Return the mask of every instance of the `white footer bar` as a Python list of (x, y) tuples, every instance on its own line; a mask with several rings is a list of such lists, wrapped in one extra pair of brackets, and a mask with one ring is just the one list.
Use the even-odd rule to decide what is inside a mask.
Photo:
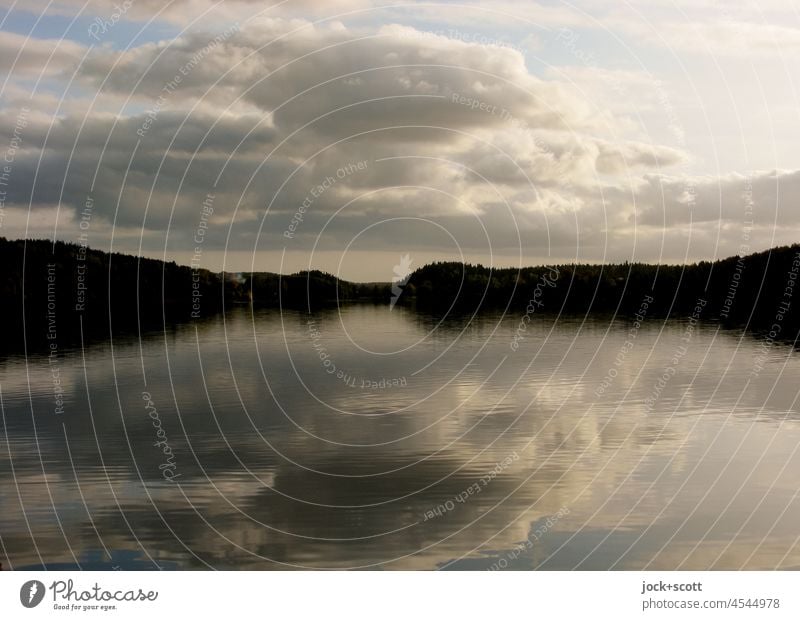
[(0, 615), (4, 618), (172, 618), (234, 620), (254, 618), (367, 619), (454, 618), (458, 620), (477, 618), (695, 618), (800, 618), (800, 575), (792, 572), (435, 572), (247, 572), (0, 572)]

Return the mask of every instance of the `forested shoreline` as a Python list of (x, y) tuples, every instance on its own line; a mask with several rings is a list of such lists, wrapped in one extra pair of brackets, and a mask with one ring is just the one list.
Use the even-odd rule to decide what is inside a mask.
[(449, 262), (432, 263), (415, 270), (406, 279), (383, 283), (352, 283), (318, 270), (282, 276), (274, 273), (218, 273), (154, 259), (90, 249), (80, 245), (44, 240), (0, 240), (1, 290), (0, 318), (7, 334), (2, 343), (7, 350), (20, 348), (25, 333), (29, 348), (48, 347), (48, 341), (77, 342), (82, 328), (84, 338), (104, 339), (113, 334), (162, 329), (212, 315), (237, 304), (308, 309), (340, 303), (376, 303), (401, 306), (439, 315), (450, 312), (462, 316), (485, 310), (504, 310), (533, 314), (607, 314), (633, 318), (646, 302), (648, 315), (679, 318), (691, 315), (702, 300), (701, 320), (719, 321), (731, 326), (746, 326), (754, 331), (777, 332), (779, 339), (793, 339), (800, 324), (800, 293), (795, 288), (800, 268), (800, 244), (748, 255), (686, 265), (654, 265), (642, 263), (600, 264), (560, 264), (539, 267), (491, 269), (483, 266)]

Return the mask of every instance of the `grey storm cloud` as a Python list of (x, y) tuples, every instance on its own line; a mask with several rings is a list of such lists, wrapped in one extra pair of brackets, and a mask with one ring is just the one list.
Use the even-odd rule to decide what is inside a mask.
[[(424, 36), (410, 28), (389, 25), (371, 33), (335, 28), (320, 28), (313, 24), (271, 19), (252, 24), (214, 46), (192, 70), (181, 72), (214, 37), (196, 32), (168, 44), (147, 44), (130, 51), (95, 54), (80, 68), (81, 78), (92, 86), (127, 96), (155, 98), (176, 74), (180, 79), (179, 96), (205, 98), (219, 106), (237, 99), (275, 116), (275, 123), (288, 131), (310, 123), (309, 131), (326, 135), (346, 135), (389, 126), (406, 125), (442, 126), (454, 129), (504, 125), (503, 109), (535, 127), (579, 130), (594, 125), (591, 107), (562, 90), (557, 84), (537, 79), (527, 72), (521, 53), (507, 48), (492, 48), (439, 37)], [(468, 98), (469, 103), (453, 104), (453, 95)]]

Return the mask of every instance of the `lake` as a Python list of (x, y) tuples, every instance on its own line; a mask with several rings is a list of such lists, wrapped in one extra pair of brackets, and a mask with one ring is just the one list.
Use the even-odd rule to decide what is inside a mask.
[(648, 318), (638, 325), (626, 320), (533, 317), (520, 332), (520, 313), (442, 319), (403, 308), (364, 304), (317, 312), (238, 309), (168, 331), (59, 351), (58, 358), (11, 356), (0, 359), (3, 434), (0, 438), (0, 553), (5, 568), (206, 569), (362, 568), (367, 569), (766, 569), (799, 567), (800, 471), (799, 357), (792, 348), (708, 323)]

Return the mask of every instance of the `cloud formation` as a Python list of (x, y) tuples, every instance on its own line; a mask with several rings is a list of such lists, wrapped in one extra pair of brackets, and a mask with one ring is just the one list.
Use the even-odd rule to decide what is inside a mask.
[[(58, 213), (56, 235), (68, 240), (75, 236), (75, 216), (92, 196), (98, 243), (106, 243), (112, 226), (118, 239), (142, 239), (145, 249), (165, 248), (172, 253), (189, 252), (204, 200), (213, 194), (214, 211), (207, 240), (209, 250), (307, 252), (314, 246), (336, 252), (357, 241), (363, 251), (400, 251), (442, 247), (442, 226), (466, 255), (523, 254), (531, 258), (627, 258), (629, 251), (649, 260), (681, 254), (688, 225), (722, 227), (741, 220), (743, 175), (699, 176), (686, 170), (696, 159), (685, 144), (648, 135), (637, 122), (634, 105), (606, 106), (609, 76), (624, 76), (629, 90), (646, 83), (639, 72), (612, 72), (589, 63), (576, 69), (573, 56), (562, 71), (533, 72), (525, 50), (395, 23), (353, 23), (317, 19), (313, 3), (293, 3), (291, 11), (306, 18), (259, 15), (217, 30), (192, 29), (173, 39), (118, 48), (0, 33), (1, 69), (9, 74), (7, 105), (0, 110), (0, 145), (9, 143), (25, 86), (40, 78), (47, 82), (30, 100), (31, 110), (5, 198), (5, 236), (18, 235), (19, 211)], [(755, 227), (773, 226), (778, 203), (792, 198), (800, 188), (797, 171), (754, 172), (748, 177), (754, 204)], [(665, 103), (650, 91), (632, 99), (648, 110)], [(304, 201), (303, 222), (290, 238), (283, 232)], [(777, 221), (789, 227), (799, 224), (791, 210), (782, 209)], [(340, 2), (342, 11), (364, 9), (365, 1)], [(140, 4), (130, 17), (136, 19), (156, 10)], [(600, 85), (606, 90), (603, 98), (593, 97)], [(170, 15), (187, 3), (170, 4)], [(340, 172), (365, 161), (355, 172)]]

